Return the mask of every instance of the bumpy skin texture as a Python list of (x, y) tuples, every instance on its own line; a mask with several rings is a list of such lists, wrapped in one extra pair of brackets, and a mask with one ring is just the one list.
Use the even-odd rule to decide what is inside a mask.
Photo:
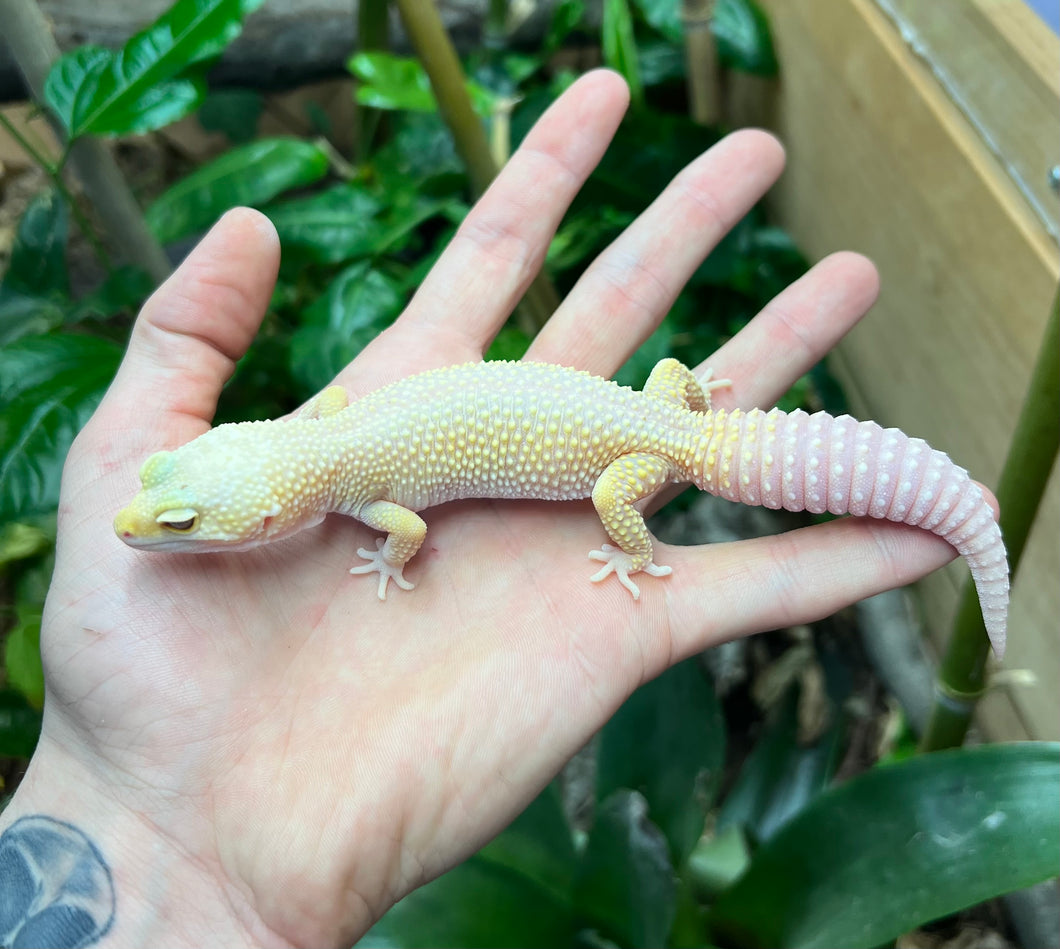
[(651, 537), (634, 503), (669, 482), (691, 482), (704, 491), (747, 504), (882, 518), (927, 529), (949, 541), (970, 564), (994, 650), (1004, 650), (1009, 581), (1005, 550), (996, 521), (978, 486), (944, 454), (894, 429), (824, 413), (710, 410), (709, 390), (683, 364), (669, 358), (658, 363), (641, 393), (584, 372), (551, 365), (520, 362), (475, 363), (434, 370), (402, 380), (349, 405), (341, 387), (327, 388), (294, 419), (222, 425), (174, 451), (152, 455), (141, 468), (142, 491), (114, 520), (118, 537), (136, 548), (193, 552), (251, 547), (317, 524), (329, 511), (343, 512), (388, 535), (350, 573), (378, 573), (378, 596), (384, 599), (389, 580), (411, 590), (401, 571), (423, 542), (427, 526), (415, 512), (457, 498), (529, 498), (563, 500), (591, 498), (613, 543), (589, 554), (604, 565), (591, 579), (600, 580), (613, 572), (637, 599), (639, 591), (629, 574), (666, 575), (671, 569), (654, 564)]

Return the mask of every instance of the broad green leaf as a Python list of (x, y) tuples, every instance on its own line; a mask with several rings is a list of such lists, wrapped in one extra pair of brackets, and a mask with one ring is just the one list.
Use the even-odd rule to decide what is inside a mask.
[(675, 882), (673, 868), (668, 858), (666, 841), (661, 832), (647, 817), (647, 802), (635, 791), (619, 790), (598, 805), (583, 859), (583, 866), (576, 893), (576, 904), (579, 914), (590, 919), (605, 937), (634, 949), (665, 946), (675, 912)]
[(95, 47), (82, 47), (56, 61), (45, 82), (45, 99), (72, 139), (85, 134), (112, 135), (149, 132), (179, 119), (194, 109), (206, 94), (202, 74), (211, 59), (215, 57), (241, 32), (243, 19), (264, 0), (178, 0), (151, 25), (132, 36), (117, 53)]
[(53, 542), (53, 538), (40, 525), (20, 522), (11, 522), (0, 528), (0, 567), (13, 562), (33, 557), (47, 550)]
[(3, 280), (4, 287), (27, 295), (67, 297), (69, 291), (69, 282), (65, 258), (66, 244), (68, 236), (68, 211), (64, 201), (55, 189), (47, 189), (35, 195), (23, 213), (17, 229), (8, 267)]
[(571, 946), (576, 933), (570, 906), (557, 901), (521, 875), (505, 872), (473, 857), (441, 877), (412, 892), (388, 911), (356, 945), (362, 949), (487, 949), (500, 946), (510, 949)]
[(602, 50), (605, 63), (624, 77), (629, 87), (631, 100), (636, 105), (643, 105), (643, 86), (641, 81), (631, 12), (627, 0), (604, 0), (603, 7), (602, 38)]
[(394, 279), (375, 269), (366, 261), (359, 261), (342, 271), (305, 313), (305, 323), (292, 334), (289, 349), (290, 371), (308, 395), (328, 384), (382, 329), (391, 324), (404, 306), (404, 297)]
[(24, 695), (13, 689), (5, 688), (0, 690), (0, 757), (29, 758), (34, 752), (40, 732), (42, 719), (41, 712), (29, 704)]
[(339, 184), (317, 194), (263, 207), (263, 212), (269, 216), (277, 230), (285, 253), (294, 252), (299, 259), (325, 264), (339, 263), (376, 252), (379, 228), (375, 218), (383, 206), (382, 201), (363, 187), (355, 184)]
[(560, 48), (569, 35), (582, 21), (585, 15), (586, 7), (585, 0), (560, 0), (554, 7), (551, 20), (543, 44), (543, 58), (547, 59)]
[(146, 220), (159, 241), (165, 244), (208, 228), (228, 209), (239, 205), (261, 206), (286, 190), (308, 185), (322, 178), (327, 172), (328, 160), (324, 151), (314, 143), (285, 138), (263, 139), (231, 150), (182, 179), (161, 195), (146, 211)]
[(148, 274), (134, 266), (122, 266), (110, 272), (98, 287), (79, 300), (67, 312), (65, 322), (71, 324), (88, 319), (106, 320), (122, 313), (135, 313), (143, 304), (154, 288), (154, 283)]
[(742, 71), (765, 76), (774, 76), (779, 71), (767, 16), (753, 0), (717, 0), (710, 26), (717, 40), (720, 61), (725, 64)]
[(741, 828), (736, 825), (730, 825), (709, 838), (702, 839), (690, 854), (687, 866), (688, 873), (694, 881), (697, 892), (708, 899), (713, 899), (717, 894), (730, 886), (745, 873), (751, 861), (750, 846)]
[(573, 209), (612, 207), (617, 210), (639, 213), (647, 207), (681, 170), (717, 141), (716, 134), (684, 117), (648, 109), (643, 109), (630, 112), (620, 126), (605, 155), (575, 200)]
[(233, 144), (240, 145), (248, 143), (254, 139), (257, 129), (258, 122), (264, 107), (264, 98), (259, 92), (243, 89), (222, 89), (209, 91), (198, 112), (198, 121), (205, 130), (224, 133)]
[(359, 947), (560, 947), (574, 945), (576, 929), (571, 906), (571, 890), (576, 860), (570, 835), (554, 788), (547, 788), (511, 826), (469, 860), (409, 895), (392, 908), (358, 943)]
[(649, 87), (672, 81), (685, 81), (687, 70), (686, 54), (683, 47), (662, 39), (651, 39), (638, 42), (638, 62), (643, 86)]
[(402, 113), (394, 117), (396, 127), (392, 138), (371, 158), (371, 170), (385, 190), (389, 192), (410, 189), (421, 191), (430, 184), (439, 181), (450, 184), (446, 192), (454, 196), (462, 193), (465, 178), (464, 167), (456, 152), (450, 131), (436, 113)]
[(44, 333), (62, 324), (69, 288), (65, 254), (68, 231), (68, 211), (65, 203), (56, 190), (45, 190), (34, 197), (22, 215), (18, 224), (7, 270), (0, 285), (0, 345), (6, 345), (23, 336)]
[[(360, 104), (378, 109), (423, 112), (437, 111), (437, 103), (427, 73), (418, 59), (411, 57), (401, 57), (384, 51), (365, 51), (354, 54), (347, 62), (347, 69), (359, 80), (355, 95)], [(496, 103), (496, 95), (474, 80), (464, 80), (475, 111), (482, 116), (492, 114)]]
[(44, 692), (44, 680), (40, 652), (40, 638), (42, 613), (41, 606), (36, 604), (18, 604), (16, 608), (15, 623), (7, 635), (4, 647), (4, 661), (7, 682), (25, 696), (32, 707), (39, 709), (43, 708)]
[(487, 360), (519, 360), (524, 356), (532, 341), (526, 332), (517, 326), (510, 324), (505, 324), (494, 339), (484, 357)]
[(532, 881), (563, 905), (570, 901), (577, 868), (577, 860), (570, 828), (563, 812), (559, 791), (555, 784), (551, 784), (517, 817), (507, 829), (479, 851), (477, 859), (514, 872)]
[(586, 208), (568, 216), (551, 241), (547, 253), (546, 264), (550, 274), (576, 268), (580, 269), (632, 222), (635, 215), (606, 206), (595, 208)]
[(668, 40), (670, 45), (680, 48), (683, 38), (683, 27), (681, 13), (681, 0), (633, 0), (645, 20)]
[(404, 192), (389, 192), (389, 205), (384, 208), (373, 229), (373, 238), (370, 249), (371, 254), (396, 254), (405, 250), (413, 240), (420, 226), (433, 218), (442, 217), (452, 221), (461, 222), (469, 209), (464, 202), (455, 198), (427, 198), (414, 191)]
[(62, 467), (72, 440), (94, 410), (113, 375), (121, 358), (121, 348), (112, 342), (85, 335), (58, 333), (24, 338), (0, 350), (0, 521), (15, 519), (27, 514), (50, 510), (57, 505)]
[(51, 298), (25, 294), (9, 288), (4, 284), (0, 284), (0, 346), (5, 346), (22, 337), (46, 333), (62, 324), (64, 317), (64, 309), (61, 301)]
[(678, 664), (635, 691), (601, 731), (597, 770), (597, 798), (603, 800), (620, 788), (638, 790), (648, 803), (650, 819), (665, 833), (674, 863), (680, 865), (692, 850), (702, 832), (706, 815), (720, 782), (724, 761), (726, 732), (721, 709), (711, 685), (694, 658)]
[(1060, 745), (1045, 742), (992, 745), (934, 753), (877, 768), (823, 794), (755, 854), (749, 871), (714, 905), (708, 920), (717, 941), (747, 947), (822, 949), (838, 946), (860, 949), (887, 944), (903, 932), (985, 900), (1054, 877), (1060, 864)]
[(411, 57), (400, 57), (386, 52), (367, 51), (357, 53), (348, 60), (347, 68), (359, 81), (356, 92), (356, 99), (360, 104), (380, 109), (431, 112), (436, 110), (437, 104), (426, 72), (418, 60)]
[(755, 840), (767, 840), (798, 812), (812, 802), (827, 786), (837, 766), (841, 750), (841, 728), (838, 721), (813, 745), (803, 746), (797, 740), (797, 690), (793, 688), (772, 711), (766, 727), (741, 769), (718, 814), (716, 826), (719, 831), (734, 824), (744, 828)]

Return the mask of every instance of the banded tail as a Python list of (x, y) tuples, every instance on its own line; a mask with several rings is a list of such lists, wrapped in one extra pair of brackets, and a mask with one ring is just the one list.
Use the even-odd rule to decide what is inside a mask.
[(873, 422), (860, 422), (848, 416), (834, 417), (822, 412), (811, 415), (801, 410), (789, 414), (777, 409), (768, 412), (714, 411), (697, 486), (708, 492), (741, 503), (798, 511), (869, 516), (928, 529), (948, 541), (967, 561), (977, 590), (987, 632), (999, 659), (1005, 650), (1009, 581), (1006, 553), (998, 524), (978, 485), (944, 453), (893, 428), (885, 429)]

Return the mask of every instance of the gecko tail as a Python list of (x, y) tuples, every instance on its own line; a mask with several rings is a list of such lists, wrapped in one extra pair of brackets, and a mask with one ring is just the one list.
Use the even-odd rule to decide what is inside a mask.
[(834, 417), (826, 413), (773, 411), (715, 412), (702, 454), (702, 469), (695, 481), (702, 490), (742, 503), (798, 511), (868, 516), (921, 527), (943, 537), (966, 559), (973, 577), (991, 644), (999, 659), (1005, 648), (1010, 576), (1001, 532), (979, 486), (944, 453), (893, 428), (885, 429), (873, 422), (860, 422), (848, 416)]

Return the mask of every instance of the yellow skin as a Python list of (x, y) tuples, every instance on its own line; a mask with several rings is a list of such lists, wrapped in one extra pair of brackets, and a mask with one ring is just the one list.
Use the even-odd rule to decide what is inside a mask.
[[(637, 606), (616, 583), (595, 587), (557, 551), (588, 549), (601, 538), (600, 520), (589, 503), (459, 501), (436, 509), (427, 543), (407, 570), (423, 589), (382, 604), (346, 575), (353, 550), (373, 534), (348, 518), (333, 518), (280, 544), (206, 557), (147, 556), (122, 544), (109, 532), (114, 512), (135, 493), (138, 466), (152, 453), (185, 445), (209, 430), (220, 390), (251, 343), (269, 302), (280, 254), (275, 232), (262, 216), (247, 210), (227, 214), (145, 306), (114, 384), (71, 450), (64, 475), (55, 570), (41, 629), (47, 693), (42, 738), (24, 779), (0, 818), (0, 831), (25, 814), (49, 814), (83, 828), (111, 867), (119, 909), (106, 946), (350, 946), (401, 896), (464, 858), (512, 820), (639, 684), (680, 659), (725, 640), (816, 619), (866, 596), (913, 580), (953, 558), (951, 545), (925, 531), (867, 519), (842, 519), (778, 537), (659, 551), (675, 574)], [(577, 81), (537, 124), (467, 220), (399, 321), (335, 380), (356, 399), (421, 370), (478, 360), (525, 290), (573, 196), (603, 152), (628, 103), (624, 84), (615, 75), (600, 71)], [(730, 137), (693, 162), (592, 266), (535, 339), (528, 358), (611, 376), (662, 319), (680, 288), (727, 229), (753, 206), (781, 172), (783, 153), (771, 136), (746, 130)], [(715, 371), (736, 381), (715, 399), (727, 409), (771, 404), (868, 311), (877, 290), (876, 272), (863, 257), (841, 253), (815, 266), (709, 360)]]
[(670, 358), (659, 363), (641, 394), (592, 375), (552, 365), (525, 363), (471, 363), (416, 375), (349, 404), (342, 387), (328, 387), (293, 419), (222, 425), (180, 448), (151, 455), (139, 472), (143, 490), (115, 517), (114, 530), (130, 546), (159, 551), (196, 552), (247, 549), (319, 524), (328, 512), (344, 513), (388, 535), (375, 550), (358, 549), (369, 562), (351, 569), (351, 573), (379, 573), (378, 597), (384, 600), (389, 579), (412, 590), (402, 570), (423, 544), (427, 526), (415, 511), (460, 498), (575, 500), (590, 496), (613, 543), (589, 554), (606, 565), (591, 579), (600, 580), (613, 572), (636, 599), (640, 591), (628, 575), (640, 571), (664, 577), (671, 569), (653, 564), (651, 539), (641, 514), (632, 506), (668, 482), (698, 481), (704, 446), (710, 437), (709, 392), (729, 381), (700, 384), (686, 367)]

